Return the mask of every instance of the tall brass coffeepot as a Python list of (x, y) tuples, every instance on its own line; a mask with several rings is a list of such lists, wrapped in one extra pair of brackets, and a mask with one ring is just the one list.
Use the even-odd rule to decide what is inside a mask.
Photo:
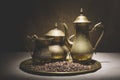
[[(104, 28), (102, 24), (101, 23), (101, 22), (96, 24), (90, 31), (89, 27), (91, 22), (88, 20), (86, 16), (84, 16), (82, 7), (81, 9), (80, 16), (78, 16), (74, 22), (73, 22), (75, 26), (74, 25), (76, 32), (77, 33), (73, 35), (69, 37), (68, 36), (68, 28), (66, 24), (64, 23), (62, 23), (65, 29), (66, 40), (66, 44), (70, 51), (72, 57), (74, 61), (84, 61), (91, 60), (91, 59), (93, 55), (93, 53), (95, 50), (102, 37), (104, 33)], [(93, 32), (97, 30), (98, 28), (100, 29), (102, 33), (101, 34), (96, 43), (94, 47), (92, 45), (90, 41), (90, 39), (89, 32)], [(75, 37), (73, 41), (71, 41), (71, 38), (73, 38), (73, 36)]]

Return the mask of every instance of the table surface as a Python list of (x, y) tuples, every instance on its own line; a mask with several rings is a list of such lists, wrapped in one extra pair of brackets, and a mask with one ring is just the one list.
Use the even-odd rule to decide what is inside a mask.
[(32, 57), (30, 56), (31, 52), (17, 52), (15, 53), (0, 53), (1, 54), (3, 54), (0, 57), (0, 80), (120, 80), (120, 53), (107, 53), (97, 52), (97, 53), (93, 55), (93, 59), (97, 60), (97, 61), (101, 62), (102, 66), (103, 67), (99, 70), (95, 72), (91, 73), (77, 75), (71, 76), (47, 76), (35, 75), (24, 72), (19, 69), (19, 66), (21, 62)]

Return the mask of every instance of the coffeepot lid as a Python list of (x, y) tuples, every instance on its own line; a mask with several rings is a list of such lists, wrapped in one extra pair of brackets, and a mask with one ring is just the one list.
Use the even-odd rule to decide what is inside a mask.
[(82, 7), (80, 11), (80, 16), (77, 17), (73, 23), (90, 23), (90, 21), (86, 18), (88, 17), (84, 16)]
[(59, 37), (65, 36), (64, 32), (58, 29), (58, 27), (57, 23), (55, 23), (55, 27), (57, 27), (49, 31), (44, 35), (49, 36), (58, 37), (61, 36)]

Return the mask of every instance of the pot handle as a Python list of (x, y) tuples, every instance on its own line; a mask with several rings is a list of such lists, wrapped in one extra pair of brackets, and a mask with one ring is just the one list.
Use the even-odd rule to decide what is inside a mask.
[(95, 50), (102, 38), (104, 34), (104, 25), (103, 27), (102, 22), (100, 22), (96, 24), (90, 31), (91, 32), (93, 32), (97, 30), (97, 28), (101, 28), (102, 30), (102, 31), (97, 41), (96, 42), (94, 47), (93, 50)]
[(75, 34), (72, 34), (68, 39), (71, 43), (73, 46), (73, 42), (70, 40), (75, 37)]
[(69, 37), (69, 41), (70, 40), (75, 37), (75, 34), (73, 34)]
[(27, 35), (27, 38), (32, 40), (33, 41), (39, 38), (38, 37), (35, 33), (34, 35), (31, 36)]

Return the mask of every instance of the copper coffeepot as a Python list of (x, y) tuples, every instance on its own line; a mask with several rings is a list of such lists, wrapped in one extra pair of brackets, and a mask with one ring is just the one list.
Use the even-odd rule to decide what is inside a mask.
[(33, 54), (31, 54), (32, 59), (35, 64), (39, 64), (40, 63), (41, 65), (41, 62), (50, 62), (51, 60), (51, 51), (49, 50), (49, 46), (51, 43), (53, 39), (54, 38), (52, 38), (38, 37), (38, 36), (34, 34), (35, 35), (29, 36), (26, 37), (30, 39), (34, 42), (34, 45)]
[[(69, 49), (72, 57), (74, 61), (84, 61), (91, 60), (91, 59), (93, 55), (93, 53), (95, 50), (102, 37), (104, 33), (104, 28), (102, 24), (101, 23), (101, 22), (96, 24), (92, 29), (89, 29), (90, 23), (91, 23), (83, 13), (83, 9), (81, 9), (80, 16), (78, 16), (74, 22), (73, 22), (75, 26), (74, 25), (76, 32), (77, 33), (73, 35), (69, 37), (68, 36), (68, 28), (66, 24), (64, 23), (62, 23), (65, 29), (66, 41), (65, 40), (66, 44), (65, 42), (66, 45)], [(100, 29), (102, 33), (101, 34), (96, 43), (94, 47), (92, 45), (90, 41), (90, 38), (89, 33), (92, 32), (96, 31), (98, 28)], [(71, 41), (71, 38), (73, 38), (73, 36), (75, 37), (73, 41)]]

